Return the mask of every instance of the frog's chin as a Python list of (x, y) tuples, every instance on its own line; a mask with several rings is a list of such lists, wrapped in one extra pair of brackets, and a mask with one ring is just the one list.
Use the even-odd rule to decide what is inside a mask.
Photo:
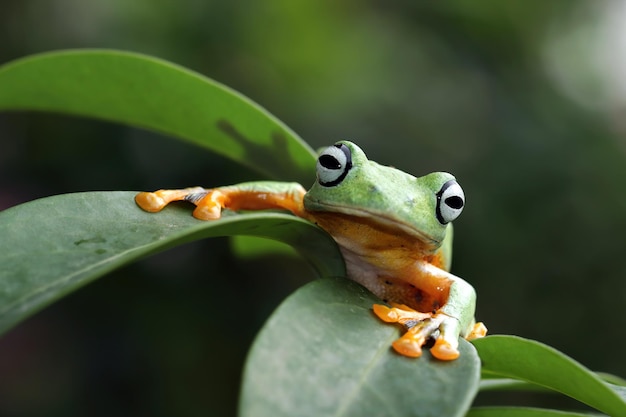
[[(318, 210), (329, 213), (335, 213), (362, 218), (367, 220), (369, 224), (379, 225), (386, 229), (393, 231), (397, 230), (424, 243), (432, 248), (437, 248), (441, 245), (441, 241), (436, 239), (413, 226), (397, 218), (392, 217), (383, 213), (376, 212), (363, 209), (358, 209), (337, 205), (324, 204), (317, 202)], [(318, 209), (323, 208), (323, 210)]]

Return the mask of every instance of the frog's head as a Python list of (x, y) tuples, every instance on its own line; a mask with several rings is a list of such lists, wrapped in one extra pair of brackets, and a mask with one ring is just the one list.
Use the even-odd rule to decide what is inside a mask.
[(307, 210), (313, 212), (331, 212), (367, 218), (371, 222), (406, 233), (435, 248), (440, 246), (445, 236), (448, 224), (460, 215), (465, 202), (464, 193), (452, 174), (442, 172), (436, 172), (418, 178), (392, 167), (383, 166), (373, 161), (368, 160), (364, 152), (356, 145), (348, 141), (341, 141), (321, 151), (317, 164), (317, 180), (305, 196), (304, 203)]

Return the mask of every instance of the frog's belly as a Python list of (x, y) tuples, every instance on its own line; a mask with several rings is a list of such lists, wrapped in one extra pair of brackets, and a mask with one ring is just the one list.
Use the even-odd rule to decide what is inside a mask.
[(450, 284), (449, 280), (428, 272), (424, 266), (425, 262), (437, 268), (442, 268), (445, 264), (436, 247), (414, 236), (408, 235), (399, 229), (390, 227), (374, 219), (338, 213), (320, 212), (308, 213), (311, 221), (330, 233), (338, 244), (344, 257), (349, 278), (359, 283), (386, 302), (402, 303), (424, 313), (439, 309), (447, 301)]
[(409, 262), (400, 269), (390, 269), (364, 260), (363, 256), (345, 247), (339, 246), (346, 264), (347, 274), (349, 278), (362, 285), (386, 303), (392, 302), (406, 305), (421, 312), (434, 312), (443, 306), (447, 300), (449, 289), (449, 281), (434, 280), (430, 277), (421, 276), (417, 261)]

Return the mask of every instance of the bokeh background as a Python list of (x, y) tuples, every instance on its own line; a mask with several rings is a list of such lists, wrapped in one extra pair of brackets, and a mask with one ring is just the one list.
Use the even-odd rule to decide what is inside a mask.
[[(456, 2), (434, 1), (279, 0), (226, 2), (211, 0), (2, 0), (0, 7), (0, 64), (33, 53), (65, 48), (104, 47), (136, 51), (171, 60), (231, 86), (263, 105), (317, 148), (343, 138), (357, 141), (371, 158), (420, 176), (436, 169), (454, 172), (466, 192), (467, 208), (456, 224), (454, 272), (474, 284), (479, 294), (478, 315), (493, 333), (515, 334), (545, 342), (594, 369), (626, 376), (626, 192), (626, 2), (555, 0), (547, 2), (461, 0)], [(101, 279), (37, 314), (0, 339), (0, 416), (135, 415), (234, 415), (244, 358), (255, 333), (283, 298), (314, 276), (308, 266), (298, 259), (271, 256), (241, 261), (234, 256), (227, 239), (214, 239), (186, 245), (130, 266)], [(0, 113), (0, 209), (48, 195), (88, 190), (145, 190), (201, 184), (209, 186), (255, 179), (259, 176), (208, 152), (150, 132), (102, 122), (48, 114)]]

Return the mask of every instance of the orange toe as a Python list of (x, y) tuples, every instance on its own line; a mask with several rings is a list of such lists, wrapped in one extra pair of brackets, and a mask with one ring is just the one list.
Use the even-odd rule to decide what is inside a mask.
[(449, 343), (443, 339), (437, 339), (436, 343), (431, 349), (431, 354), (436, 358), (440, 360), (445, 360), (445, 361), (458, 359), (457, 358), (461, 355), (457, 348), (454, 347)]
[(487, 334), (487, 329), (485, 325), (481, 322), (479, 322), (474, 325), (472, 330), (466, 337), (466, 339), (470, 341), (474, 339), (485, 337)]
[(138, 206), (144, 210), (150, 212), (157, 212), (161, 210), (166, 204), (163, 198), (162, 198), (155, 193), (149, 192), (139, 192), (135, 197), (135, 201)]
[(397, 312), (393, 309), (381, 304), (373, 304), (373, 310), (377, 317), (383, 321), (388, 323), (393, 322), (397, 322), (399, 318)]
[(396, 352), (402, 355), (413, 358), (420, 357), (422, 354), (421, 344), (417, 341), (413, 339), (403, 337), (403, 338), (398, 339), (392, 343), (392, 346)]

